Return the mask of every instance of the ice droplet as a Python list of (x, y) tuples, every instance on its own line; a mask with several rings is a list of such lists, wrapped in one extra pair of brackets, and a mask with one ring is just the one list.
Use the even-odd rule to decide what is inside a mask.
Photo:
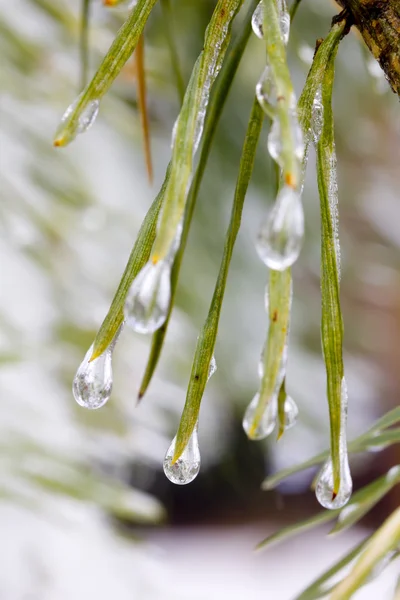
[(320, 138), (323, 126), (324, 115), (322, 99), (322, 93), (321, 86), (319, 86), (316, 92), (313, 102), (311, 120), (311, 136), (314, 144), (317, 144)]
[(171, 263), (167, 260), (161, 260), (156, 263), (149, 261), (142, 269), (134, 280), (128, 293), (125, 304), (124, 311), (126, 323), (133, 328), (136, 332), (145, 334), (155, 332), (165, 321), (167, 317), (169, 309), (171, 293), (171, 286), (170, 282), (171, 270)]
[[(285, 45), (288, 43), (290, 31), (290, 17), (285, 0), (277, 0), (278, 15), (282, 39)], [(263, 0), (257, 5), (257, 6), (253, 14), (251, 23), (254, 34), (260, 39), (263, 39), (264, 35), (263, 29), (264, 13), (264, 7)]]
[(254, 33), (259, 39), (263, 39), (263, 27), (264, 13), (263, 0), (261, 0), (254, 11), (251, 22), (252, 28)]
[(333, 467), (331, 457), (324, 465), (318, 477), (316, 487), (316, 495), (317, 499), (322, 506), (328, 509), (334, 509), (343, 507), (351, 497), (352, 489), (352, 480), (349, 466), (348, 457), (346, 435), (347, 409), (348, 400), (347, 395), (347, 388), (345, 379), (343, 377), (341, 389), (341, 406), (340, 425), (341, 431), (339, 445), (340, 473), (340, 484), (337, 493), (334, 489)]
[(208, 372), (208, 376), (207, 381), (209, 381), (209, 380), (216, 371), (217, 369), (217, 365), (216, 360), (214, 354), (211, 359)]
[(100, 101), (96, 99), (89, 102), (80, 115), (76, 123), (70, 123), (69, 130), (67, 133), (65, 129), (82, 96), (82, 93), (67, 109), (62, 117), (59, 127), (57, 129), (55, 138), (57, 143), (58, 138), (65, 143), (64, 141), (69, 142), (73, 140), (76, 136), (85, 132), (94, 124), (99, 111)]
[(300, 252), (304, 233), (304, 217), (301, 199), (299, 192), (288, 186), (283, 186), (279, 192), (274, 207), (262, 226), (256, 242), (256, 249), (261, 259), (269, 268), (280, 271), (283, 271), (294, 263), (298, 257)]
[(198, 440), (198, 432), (197, 434), (198, 425), (196, 424), (195, 428), (184, 451), (175, 463), (171, 464), (172, 459), (175, 451), (176, 435), (173, 439), (164, 459), (163, 467), (166, 477), (173, 483), (179, 485), (184, 485), (193, 481), (199, 473), (201, 461)]
[(290, 31), (290, 16), (289, 12), (287, 8), (286, 0), (277, 0), (277, 4), (279, 16), (279, 20), (281, 32), (282, 39), (285, 45), (287, 45), (289, 39)]
[[(278, 164), (282, 169), (283, 165), (283, 148), (284, 142), (281, 131), (280, 119), (276, 118), (273, 121), (268, 137), (268, 150), (271, 156)], [(302, 131), (298, 121), (296, 109), (291, 109), (290, 114), (290, 123), (294, 154), (300, 163), (303, 159), (304, 155), (304, 144)]]
[(74, 398), (79, 405), (85, 408), (94, 410), (100, 408), (107, 402), (110, 397), (113, 383), (112, 370), (112, 357), (113, 345), (108, 348), (104, 353), (94, 360), (89, 362), (93, 352), (93, 344), (92, 344), (79, 367), (74, 378), (72, 387)]
[(270, 66), (267, 64), (262, 73), (255, 90), (257, 99), (261, 107), (267, 115), (273, 118), (275, 114), (277, 99), (276, 88), (272, 77), (271, 70)]
[(284, 429), (287, 430), (294, 426), (297, 422), (299, 411), (296, 403), (291, 396), (287, 395), (286, 396), (284, 407)]
[(245, 412), (242, 424), (243, 428), (249, 439), (254, 440), (261, 440), (271, 434), (275, 427), (277, 420), (277, 404), (276, 397), (273, 397), (267, 405), (258, 426), (254, 429), (253, 424), (255, 415), (260, 397), (260, 393), (257, 393), (248, 406)]

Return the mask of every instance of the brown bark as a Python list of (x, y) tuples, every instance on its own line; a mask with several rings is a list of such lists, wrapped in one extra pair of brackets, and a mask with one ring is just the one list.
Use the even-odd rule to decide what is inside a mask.
[(348, 11), (353, 22), (360, 32), (372, 54), (377, 59), (387, 78), (394, 92), (400, 96), (400, 0), (337, 0), (340, 5)]

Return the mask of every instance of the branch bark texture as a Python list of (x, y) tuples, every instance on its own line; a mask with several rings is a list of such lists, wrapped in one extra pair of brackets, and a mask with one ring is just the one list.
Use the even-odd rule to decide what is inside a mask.
[(340, 5), (348, 11), (355, 25), (358, 29), (371, 52), (378, 61), (386, 76), (394, 92), (400, 96), (400, 0), (337, 0)]

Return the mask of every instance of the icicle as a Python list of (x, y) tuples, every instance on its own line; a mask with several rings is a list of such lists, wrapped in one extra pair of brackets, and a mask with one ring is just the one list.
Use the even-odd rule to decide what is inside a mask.
[(85, 356), (77, 371), (73, 381), (73, 394), (76, 401), (80, 406), (89, 409), (96, 409), (100, 408), (107, 402), (110, 397), (113, 383), (112, 368), (112, 354), (115, 343), (115, 341), (104, 353), (94, 360), (89, 363), (93, 350), (93, 343)]
[[(285, 0), (277, 0), (277, 7), (282, 39), (285, 45), (288, 43), (290, 32), (290, 17)], [(263, 29), (264, 13), (264, 9), (263, 0), (262, 0), (257, 6), (253, 14), (251, 23), (254, 34), (260, 39), (263, 39), (264, 35)]]
[(352, 492), (352, 480), (349, 467), (346, 434), (347, 410), (348, 399), (347, 396), (347, 385), (343, 377), (341, 391), (341, 419), (340, 428), (341, 432), (339, 454), (340, 452), (340, 486), (337, 494), (334, 489), (332, 461), (330, 457), (323, 467), (317, 480), (316, 489), (316, 496), (320, 504), (327, 509), (333, 509), (340, 508), (348, 502)]
[[(99, 107), (100, 103), (98, 99), (91, 101), (86, 107), (80, 115), (78, 121), (69, 136), (68, 142), (69, 141), (73, 140), (76, 136), (85, 132), (94, 124), (99, 111)], [(59, 137), (64, 128), (65, 123), (66, 123), (75, 109), (81, 99), (82, 95), (80, 95), (66, 110), (62, 118), (59, 126), (56, 132), (55, 141), (56, 146), (64, 145), (65, 141)]]
[(145, 334), (152, 333), (162, 326), (167, 317), (169, 309), (171, 293), (171, 285), (170, 281), (171, 273), (171, 264), (169, 260), (164, 260), (155, 264), (150, 261), (145, 265), (134, 280), (128, 293), (125, 304), (124, 311), (126, 321), (136, 332)]
[(294, 263), (298, 257), (300, 252), (304, 233), (304, 217), (300, 194), (299, 192), (290, 187), (285, 185), (280, 190), (274, 206), (270, 214), (265, 222), (262, 226), (257, 240), (256, 247), (258, 253), (262, 261), (270, 268), (276, 270), (283, 271)]
[(184, 451), (174, 464), (171, 463), (175, 451), (176, 435), (174, 438), (165, 456), (163, 466), (164, 472), (167, 478), (173, 483), (180, 485), (184, 485), (193, 481), (199, 473), (201, 461), (198, 440), (198, 426), (197, 422), (195, 428)]
[(253, 424), (260, 398), (260, 393), (258, 392), (251, 401), (245, 412), (242, 425), (245, 432), (250, 440), (260, 440), (270, 435), (274, 429), (277, 421), (277, 398), (273, 397), (269, 402), (257, 427), (254, 429)]

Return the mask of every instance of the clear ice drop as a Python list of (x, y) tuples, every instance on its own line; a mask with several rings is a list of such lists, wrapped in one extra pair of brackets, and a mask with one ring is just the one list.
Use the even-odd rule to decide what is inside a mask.
[(69, 131), (66, 132), (66, 128), (69, 121), (81, 98), (81, 94), (66, 110), (62, 118), (59, 126), (56, 132), (55, 141), (55, 145), (63, 145), (73, 140), (76, 136), (85, 132), (94, 124), (99, 111), (100, 103), (98, 99), (90, 101), (79, 116), (78, 121), (74, 125), (70, 124)]
[(286, 395), (284, 407), (284, 429), (287, 430), (294, 426), (297, 422), (299, 411), (297, 405), (291, 396)]
[[(271, 156), (278, 164), (282, 169), (283, 165), (283, 142), (280, 122), (278, 118), (274, 118), (268, 137), (268, 150)], [(296, 109), (291, 109), (290, 120), (294, 154), (300, 163), (303, 159), (304, 155), (304, 145), (302, 131), (297, 116)]]
[(259, 39), (263, 39), (263, 23), (264, 17), (263, 0), (261, 0), (254, 11), (251, 22), (252, 28), (254, 33)]
[[(285, 0), (277, 0), (277, 5), (280, 29), (281, 29), (281, 36), (285, 45), (288, 43), (290, 31), (290, 17)], [(263, 39), (264, 35), (263, 29), (264, 13), (264, 7), (263, 0), (260, 1), (253, 14), (251, 23), (254, 34), (260, 39)]]
[(262, 417), (256, 429), (253, 428), (253, 423), (258, 404), (261, 395), (257, 393), (248, 406), (245, 412), (242, 424), (243, 428), (249, 439), (254, 440), (260, 440), (265, 438), (273, 432), (277, 421), (277, 402), (275, 397), (272, 398), (265, 409)]
[(155, 332), (165, 321), (167, 317), (170, 305), (171, 287), (170, 281), (171, 271), (171, 266), (169, 261), (160, 260), (157, 264), (149, 261), (142, 269), (134, 280), (128, 293), (124, 309), (126, 323), (133, 328), (136, 332), (146, 334)]
[(184, 451), (175, 463), (171, 464), (172, 459), (175, 451), (176, 435), (174, 438), (168, 450), (164, 459), (163, 466), (164, 472), (167, 478), (173, 483), (179, 485), (185, 485), (193, 481), (199, 473), (201, 460), (198, 441), (197, 424)]
[(209, 380), (216, 371), (217, 369), (217, 365), (216, 360), (214, 355), (213, 355), (210, 362), (209, 368), (207, 381), (209, 381)]
[(73, 394), (76, 401), (79, 405), (85, 408), (94, 410), (100, 408), (107, 402), (110, 397), (113, 383), (112, 368), (112, 354), (113, 346), (110, 346), (104, 353), (94, 360), (89, 363), (93, 350), (93, 343), (85, 356), (77, 371), (73, 381)]
[(300, 252), (304, 233), (304, 217), (301, 199), (299, 192), (288, 186), (283, 186), (279, 193), (274, 206), (267, 219), (262, 226), (256, 242), (256, 249), (261, 259), (269, 268), (280, 271), (283, 271), (294, 263), (298, 257)]
[(335, 509), (343, 507), (348, 501), (350, 499), (352, 491), (352, 481), (348, 462), (347, 453), (345, 457), (341, 457), (341, 466), (340, 470), (341, 474), (341, 478), (339, 490), (337, 494), (334, 493), (333, 484), (333, 468), (331, 458), (326, 462), (321, 471), (318, 478), (316, 488), (316, 496), (318, 501), (324, 508), (331, 509)]
[(259, 103), (264, 112), (272, 118), (274, 117), (277, 102), (277, 98), (276, 89), (271, 72), (271, 67), (267, 64), (263, 71), (259, 80), (256, 86), (256, 96)]

